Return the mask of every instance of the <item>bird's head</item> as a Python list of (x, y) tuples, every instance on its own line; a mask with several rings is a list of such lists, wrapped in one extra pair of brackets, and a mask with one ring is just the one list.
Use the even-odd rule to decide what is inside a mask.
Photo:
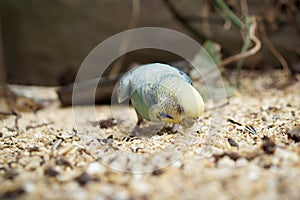
[(174, 94), (173, 99), (172, 97), (170, 101), (164, 102), (161, 110), (160, 118), (163, 118), (164, 121), (174, 123), (178, 123), (182, 124), (182, 122), (190, 121), (201, 116), (204, 110), (204, 103), (202, 98), (198, 91), (191, 85), (186, 83), (182, 83), (182, 84), (175, 86), (177, 87), (171, 88), (169, 86), (170, 93)]
[(180, 109), (181, 119), (180, 121), (188, 119), (198, 118), (203, 114), (204, 108), (204, 103), (202, 98), (198, 91), (191, 85), (189, 84), (182, 84), (178, 89), (178, 91), (180, 95), (177, 96), (178, 100), (179, 103), (181, 107)]

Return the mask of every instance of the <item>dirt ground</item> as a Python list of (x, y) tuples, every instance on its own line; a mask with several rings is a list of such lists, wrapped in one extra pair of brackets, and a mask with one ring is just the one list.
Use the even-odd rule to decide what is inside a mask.
[[(0, 120), (0, 199), (263, 199), (300, 199), (300, 83), (294, 80), (285, 85), (283, 72), (275, 71), (259, 74), (244, 72), (242, 79), (242, 88), (229, 97), (226, 105), (213, 109), (210, 103), (206, 102), (206, 111), (199, 121), (190, 129), (179, 128), (176, 134), (165, 128), (155, 134), (136, 136), (128, 134), (135, 118), (124, 118), (124, 127), (113, 118), (110, 105), (99, 105), (95, 107), (96, 118), (88, 114), (94, 107), (88, 106), (60, 108), (54, 88), (26, 87), (26, 95), (47, 99), (51, 99), (55, 102), (35, 113), (29, 112), (22, 112), (16, 128), (15, 120), (16, 116), (9, 116), (5, 119)], [(220, 127), (216, 127), (213, 117), (213, 113), (223, 109), (225, 113)], [(82, 115), (79, 120), (73, 114), (73, 110)]]

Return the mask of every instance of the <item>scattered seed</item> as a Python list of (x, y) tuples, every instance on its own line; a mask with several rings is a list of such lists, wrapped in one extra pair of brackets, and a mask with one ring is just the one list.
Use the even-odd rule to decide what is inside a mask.
[(273, 106), (269, 106), (271, 107), (268, 107), (268, 111), (275, 112), (279, 110), (279, 108)]
[(134, 140), (138, 139), (138, 137), (131, 135), (130, 136), (126, 136), (121, 139), (121, 140), (126, 142), (130, 142)]
[(113, 139), (114, 138), (113, 135), (110, 135), (106, 138), (109, 139)]
[(232, 138), (228, 138), (228, 142), (231, 146), (235, 147), (239, 147), (238, 143), (234, 140)]
[(295, 117), (295, 111), (291, 111), (292, 116)]
[(253, 134), (257, 134), (256, 130), (252, 127), (253, 126), (248, 125), (244, 127), (246, 128), (245, 129), (251, 133)]
[(267, 163), (263, 165), (264, 170), (265, 169), (269, 169), (272, 165), (272, 163)]
[(33, 152), (38, 152), (39, 151), (39, 147), (37, 146), (29, 148), (28, 147), (28, 152), (32, 153)]
[(71, 132), (65, 133), (67, 132), (62, 132), (56, 135), (57, 138), (60, 139), (64, 140), (72, 138), (78, 133), (73, 131), (70, 133)]
[(52, 150), (56, 150), (60, 145), (62, 143), (62, 139), (59, 139), (55, 141), (52, 147)]
[(156, 170), (152, 171), (152, 175), (155, 176), (159, 176), (164, 173), (164, 171), (160, 169), (154, 169)]
[(142, 148), (138, 147), (136, 148), (131, 148), (132, 152), (135, 153), (136, 153), (140, 150), (142, 150)]
[(104, 139), (106, 138), (102, 139), (97, 139), (97, 140), (100, 144), (104, 145), (108, 143), (108, 139)]
[(227, 121), (233, 124), (235, 124), (241, 126), (243, 125), (241, 124), (240, 123), (235, 121), (231, 119), (227, 119)]
[(124, 137), (120, 140), (127, 142), (128, 142), (130, 138), (126, 136)]

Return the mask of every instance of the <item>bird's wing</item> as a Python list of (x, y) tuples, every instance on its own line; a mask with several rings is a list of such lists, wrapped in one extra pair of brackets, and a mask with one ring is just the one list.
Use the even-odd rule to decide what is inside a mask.
[(120, 103), (124, 101), (130, 97), (131, 93), (131, 75), (129, 71), (128, 74), (127, 72), (124, 76), (123, 75), (119, 81), (118, 85), (117, 94), (118, 102)]

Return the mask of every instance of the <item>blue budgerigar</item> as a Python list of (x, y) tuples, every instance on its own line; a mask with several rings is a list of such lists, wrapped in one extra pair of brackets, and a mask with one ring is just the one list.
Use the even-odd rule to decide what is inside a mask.
[(139, 117), (139, 121), (143, 119), (156, 122), (162, 121), (169, 122), (176, 124), (182, 124), (183, 120), (188, 119), (194, 119), (199, 117), (202, 115), (204, 108), (204, 103), (202, 98), (198, 91), (193, 87), (191, 79), (183, 72), (178, 69), (166, 64), (156, 63), (143, 65), (130, 71), (121, 78), (118, 86), (117, 95), (119, 103), (120, 103), (131, 97), (131, 101)]

